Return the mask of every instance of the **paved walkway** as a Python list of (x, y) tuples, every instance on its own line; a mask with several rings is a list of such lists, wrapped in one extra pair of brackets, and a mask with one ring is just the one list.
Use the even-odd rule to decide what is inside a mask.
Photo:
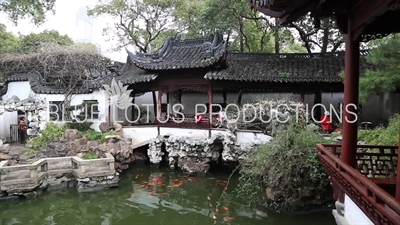
[(11, 156), (18, 155), (22, 155), (25, 151), (29, 150), (25, 147), (25, 144), (15, 143), (11, 143), (10, 146), (11, 146), (9, 154)]

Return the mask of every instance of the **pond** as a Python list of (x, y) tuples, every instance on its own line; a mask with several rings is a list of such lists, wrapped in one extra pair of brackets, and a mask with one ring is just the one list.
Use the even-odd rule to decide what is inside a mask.
[[(232, 178), (227, 186), (227, 174), (215, 174), (202, 178), (188, 177), (179, 172), (172, 172), (168, 170), (144, 167), (135, 167), (123, 174), (119, 188), (93, 193), (79, 194), (73, 189), (58, 191), (45, 192), (39, 197), (35, 199), (16, 202), (0, 203), (0, 225), (9, 225), (26, 224), (33, 225), (125, 225), (131, 224), (166, 225), (193, 225), (216, 224), (245, 225), (281, 225), (285, 224), (308, 225), (336, 225), (331, 211), (310, 213), (299, 215), (286, 215), (269, 212), (261, 208), (256, 209), (249, 207), (246, 203), (235, 198), (234, 188), (237, 183), (237, 177)], [(225, 189), (226, 194), (222, 196), (220, 206), (216, 210), (216, 203)]]

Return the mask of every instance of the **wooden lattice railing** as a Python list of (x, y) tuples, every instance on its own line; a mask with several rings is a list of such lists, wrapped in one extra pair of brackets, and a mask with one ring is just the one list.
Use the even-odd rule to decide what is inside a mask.
[[(377, 185), (373, 179), (380, 180), (390, 180), (394, 182), (393, 185), (396, 185), (396, 181), (392, 178), (398, 168), (394, 166), (397, 162), (397, 155), (393, 156), (398, 146), (358, 146), (358, 149), (369, 149), (369, 152), (361, 152), (357, 153), (357, 162), (358, 160), (357, 170), (342, 162), (340, 158), (340, 153), (338, 150), (339, 145), (326, 145), (318, 144), (317, 147), (319, 157), (327, 172), (330, 177), (330, 180), (336, 192), (340, 192), (349, 196), (357, 205), (369, 218), (374, 224), (391, 225), (400, 225), (400, 202)], [(378, 149), (377, 153), (372, 149)], [(370, 179), (368, 176), (372, 176)]]
[[(369, 178), (378, 182), (394, 183), (396, 182), (397, 166), (397, 152), (398, 146), (386, 146), (364, 145), (358, 145), (357, 148), (357, 155), (356, 153), (357, 164), (355, 169), (363, 175)], [(323, 147), (331, 152), (335, 155), (340, 158), (341, 152), (341, 145), (335, 144), (324, 144)]]

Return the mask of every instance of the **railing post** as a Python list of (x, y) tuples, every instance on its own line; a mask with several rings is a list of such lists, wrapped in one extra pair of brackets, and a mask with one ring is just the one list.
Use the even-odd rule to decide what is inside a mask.
[(30, 178), (37, 178), (38, 172), (38, 168), (33, 168), (35, 169), (30, 169)]
[(79, 166), (79, 172), (81, 173), (85, 173), (85, 165), (79, 164), (78, 168)]
[(213, 125), (212, 115), (213, 115), (212, 105), (213, 103), (213, 91), (211, 81), (208, 86), (208, 95), (209, 107), (208, 111), (209, 109), (209, 133), (208, 135), (210, 139), (211, 137)]
[(109, 163), (109, 170), (112, 171), (115, 169), (114, 162), (110, 162), (112, 163)]

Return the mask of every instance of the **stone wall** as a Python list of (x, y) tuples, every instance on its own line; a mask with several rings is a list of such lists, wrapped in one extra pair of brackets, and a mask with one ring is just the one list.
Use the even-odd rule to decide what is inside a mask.
[(84, 160), (78, 157), (62, 157), (41, 159), (31, 164), (19, 165), (8, 165), (8, 161), (0, 161), (0, 200), (6, 200), (15, 199), (20, 197), (31, 198), (35, 197), (43, 191), (69, 187), (76, 187), (79, 192), (86, 192), (100, 190), (118, 186), (119, 180), (119, 175), (114, 168), (114, 159), (111, 155), (107, 153), (104, 158), (89, 160)]
[(244, 159), (254, 147), (260, 144), (265, 144), (260, 141), (248, 142), (242, 143), (238, 141), (235, 132), (228, 131), (225, 133), (214, 134), (211, 138), (200, 139), (196, 138), (190, 138), (186, 136), (179, 136), (173, 135), (160, 137), (150, 140), (149, 147), (147, 152), (149, 159), (152, 164), (159, 165), (163, 160), (167, 161), (171, 169), (179, 168), (188, 173), (207, 173), (210, 167), (209, 163), (213, 161), (218, 161), (221, 155), (223, 161), (228, 162), (239, 162)]
[[(34, 95), (30, 95), (28, 99), (20, 100), (17, 96), (13, 96), (9, 99), (2, 101), (0, 99), (0, 116), (6, 112), (23, 111), (27, 113), (27, 118), (26, 118), (29, 122), (29, 127), (30, 127), (27, 131), (28, 135), (36, 135), (44, 130), (47, 119), (47, 109), (46, 100), (38, 98)], [(17, 123), (17, 121), (14, 122)]]

